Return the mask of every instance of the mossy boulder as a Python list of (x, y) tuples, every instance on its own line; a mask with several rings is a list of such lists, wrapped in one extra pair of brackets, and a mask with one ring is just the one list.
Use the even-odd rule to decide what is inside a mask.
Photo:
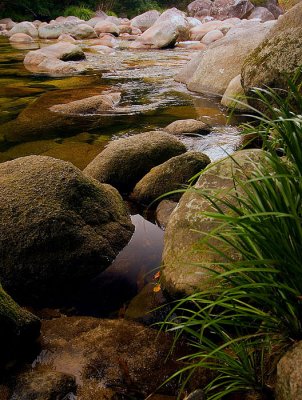
[[(218, 222), (202, 213), (215, 211), (210, 200), (194, 189), (187, 191), (182, 197), (177, 207), (172, 214), (165, 232), (164, 240), (163, 263), (162, 275), (164, 288), (173, 296), (180, 294), (190, 294), (209, 287), (213, 284), (209, 281), (209, 273), (207, 269), (211, 264), (214, 268), (217, 262), (225, 261), (211, 246), (217, 246), (222, 251), (235, 260), (240, 256), (232, 250), (211, 238), (210, 246), (200, 241), (216, 227)], [(261, 150), (244, 150), (236, 153), (210, 166), (200, 177), (195, 188), (206, 192), (207, 197), (212, 195), (222, 199), (230, 198), (230, 193), (234, 195), (234, 177), (243, 179), (255, 169), (255, 165), (263, 158), (265, 153)]]
[(287, 76), (293, 76), (298, 67), (302, 66), (302, 2), (300, 2), (277, 20), (276, 24), (269, 33), (264, 40), (247, 58), (244, 63), (242, 70), (242, 85), (246, 94), (251, 96), (251, 89), (254, 87), (263, 88), (267, 86), (273, 88), (279, 88), (283, 89), (287, 87)]
[(108, 266), (130, 239), (134, 229), (124, 204), (117, 191), (109, 185), (100, 184), (96, 181), (83, 175), (81, 171), (69, 163), (48, 157), (38, 156), (29, 156), (0, 164), (0, 251), (1, 257), (0, 278), (4, 288), (17, 299), (21, 298), (27, 301), (40, 298), (55, 297), (60, 295), (60, 289), (64, 291), (75, 283), (98, 274)]
[(225, 37), (211, 44), (200, 58), (200, 62), (193, 75), (187, 82), (188, 89), (197, 92), (210, 94), (223, 95), (231, 80), (241, 72), (242, 66), (246, 58), (263, 40), (274, 22), (270, 21), (262, 24), (252, 21), (247, 21), (229, 30)]
[(166, 161), (172, 157), (182, 154), (186, 151), (186, 147), (178, 140), (174, 136), (161, 131), (151, 131), (111, 142), (104, 151), (103, 151), (85, 168), (84, 172), (87, 176), (91, 176), (101, 182), (108, 183), (123, 192), (130, 192), (138, 181), (152, 168)]
[(23, 345), (33, 341), (39, 336), (40, 330), (40, 322), (38, 318), (26, 310), (20, 307), (4, 290), (0, 284), (0, 354), (2, 355), (0, 359), (0, 368), (3, 361), (3, 354), (9, 356), (12, 349), (19, 345)]
[[(211, 162), (208, 156), (202, 153), (196, 152), (187, 152), (187, 153), (174, 157), (162, 164), (151, 169), (149, 173), (144, 176), (136, 185), (131, 196), (136, 201), (144, 204), (148, 204), (154, 201), (159, 197), (169, 192), (183, 188), (193, 176), (202, 171)], [(181, 197), (181, 193), (175, 193), (168, 197), (172, 197), (175, 201)]]

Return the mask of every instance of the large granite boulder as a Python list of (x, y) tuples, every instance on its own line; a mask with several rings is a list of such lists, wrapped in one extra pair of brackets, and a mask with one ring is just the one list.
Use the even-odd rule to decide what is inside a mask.
[(173, 47), (177, 40), (183, 40), (189, 38), (189, 24), (186, 18), (184, 13), (180, 11), (175, 8), (166, 11), (160, 16), (152, 26), (148, 29), (137, 39), (138, 43), (141, 43), (146, 46), (150, 46), (153, 48), (162, 48)]
[(294, 72), (302, 65), (302, 27), (301, 23), (302, 17), (302, 1), (279, 18), (275, 25), (270, 31), (263, 42), (261, 42), (247, 58), (244, 63), (242, 70), (242, 83), (246, 94), (250, 95), (251, 88), (256, 87), (264, 88), (266, 86), (274, 88), (287, 88), (287, 80), (286, 75), (293, 76)]
[(232, 79), (227, 88), (221, 100), (221, 104), (226, 107), (233, 110), (242, 111), (247, 111), (250, 109), (248, 103), (248, 102), (241, 84), (241, 75), (239, 74), (234, 78)]
[(69, 61), (77, 61), (85, 59), (85, 55), (83, 51), (80, 47), (70, 43), (60, 42), (37, 50), (31, 51), (25, 56), (24, 63), (25, 67), (32, 72), (39, 73), (47, 73), (53, 75), (60, 75), (71, 74), (77, 72), (82, 72), (83, 68), (79, 65), (74, 63), (70, 63)]
[(5, 360), (4, 354), (8, 357), (10, 356), (14, 349), (20, 345), (26, 345), (30, 342), (32, 342), (40, 335), (40, 323), (39, 319), (29, 312), (18, 305), (3, 289), (0, 284), (0, 352), (1, 356), (0, 363), (0, 368), (4, 366), (2, 364)]
[(209, 245), (200, 241), (216, 227), (218, 222), (201, 213), (215, 211), (207, 196), (214, 195), (222, 199), (229, 198), (230, 194), (234, 194), (234, 177), (243, 179), (251, 173), (257, 164), (264, 156), (264, 152), (260, 150), (246, 150), (235, 153), (232, 157), (228, 157), (214, 164), (203, 173), (194, 188), (206, 192), (206, 197), (193, 189), (186, 192), (182, 197), (178, 205), (172, 214), (165, 232), (162, 275), (164, 288), (173, 296), (180, 294), (189, 294), (210, 287), (209, 274), (207, 269), (210, 265), (214, 268), (217, 263), (225, 260), (215, 251), (210, 247), (216, 246), (234, 260), (240, 257), (232, 249), (222, 246), (221, 242), (217, 242), (212, 238)]
[(301, 341), (297, 343), (282, 357), (277, 366), (276, 391), (276, 400), (302, 400), (302, 343)]
[(17, 33), (23, 33), (28, 35), (34, 38), (37, 38), (38, 36), (38, 31), (34, 24), (30, 22), (25, 21), (17, 24), (9, 31), (9, 35), (11, 36)]
[(5, 25), (7, 30), (11, 30), (16, 24), (16, 22), (15, 22), (10, 18), (5, 18), (0, 20), (0, 24), (3, 25), (1, 24)]
[(154, 131), (140, 134), (111, 142), (104, 151), (99, 154), (86, 168), (83, 172), (88, 176), (93, 177), (101, 182), (108, 183), (112, 185), (123, 192), (127, 192), (131, 191), (137, 182), (154, 167), (166, 161), (172, 157), (182, 154), (186, 151), (186, 147), (178, 140), (173, 136), (161, 131)]
[(213, 4), (211, 8), (211, 14), (215, 19), (224, 20), (228, 18), (232, 18), (234, 17), (242, 19), (247, 17), (254, 8), (254, 6), (250, 0), (214, 0)]
[(270, 30), (274, 22), (270, 21), (263, 24), (252, 21), (247, 21), (247, 23), (243, 23), (229, 30), (225, 37), (211, 44), (207, 50), (201, 54), (200, 62), (192, 77), (187, 83), (188, 89), (194, 91), (204, 93), (209, 93), (219, 95), (223, 95), (231, 80), (239, 74), (240, 74), (242, 66), (246, 58), (262, 41)]
[(103, 185), (85, 176), (72, 164), (49, 157), (37, 156), (29, 156), (0, 164), (0, 221), (1, 225), (0, 240), (0, 252), (1, 256), (0, 277), (3, 287), (17, 298), (29, 300), (50, 295), (54, 297), (59, 294), (59, 288), (66, 288), (74, 283), (98, 274), (110, 264), (122, 248), (128, 243), (133, 231), (133, 227), (123, 202), (117, 191), (109, 185)]
[(139, 29), (143, 32), (150, 28), (156, 21), (159, 18), (160, 14), (157, 10), (151, 10), (135, 17), (131, 20), (131, 26)]
[(19, 43), (30, 43), (34, 42), (34, 39), (30, 36), (28, 34), (22, 33), (16, 33), (11, 36), (10, 36), (9, 40), (10, 42)]
[[(140, 203), (147, 204), (151, 203), (161, 196), (169, 192), (181, 189), (190, 182), (188, 180), (205, 168), (210, 162), (208, 156), (198, 152), (188, 152), (178, 156), (173, 157), (164, 163), (153, 168), (137, 183), (132, 193), (131, 198)], [(182, 193), (175, 193), (168, 197), (177, 200), (180, 198)]]
[(68, 33), (68, 34), (73, 30), (74, 30), (77, 24), (74, 22), (66, 22), (66, 19), (62, 22), (53, 23), (47, 24), (43, 24), (39, 26), (38, 31), (39, 37), (42, 39), (58, 39), (61, 34)]

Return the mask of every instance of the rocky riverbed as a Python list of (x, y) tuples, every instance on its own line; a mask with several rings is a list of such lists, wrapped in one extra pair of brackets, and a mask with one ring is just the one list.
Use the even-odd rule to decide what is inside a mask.
[[(276, 4), (261, 10), (245, 0), (236, 5), (216, 0), (210, 8), (206, 1), (192, 3), (188, 16), (174, 8), (165, 12), (152, 11), (131, 20), (99, 15), (89, 21), (60, 17), (48, 24), (40, 21), (16, 23), (8, 19), (0, 21), (0, 222), (1, 226), (0, 241), (0, 324), (5, 328), (0, 330), (0, 400), (59, 399), (174, 399), (179, 393), (180, 385), (176, 378), (162, 385), (165, 380), (184, 365), (180, 358), (188, 352), (187, 343), (180, 343), (173, 354), (167, 358), (173, 342), (172, 337), (155, 329), (151, 324), (162, 320), (169, 309), (168, 299), (194, 292), (204, 284), (205, 273), (191, 265), (196, 261), (215, 264), (207, 248), (203, 249), (203, 257), (196, 260), (197, 230), (208, 232), (212, 224), (195, 213), (208, 209), (209, 205), (194, 193), (175, 193), (161, 203), (157, 198), (168, 192), (181, 189), (188, 184), (188, 179), (212, 163), (234, 153), (241, 145), (238, 126), (241, 116), (228, 119), (226, 110), (239, 95), (237, 110), (246, 110), (247, 101), (241, 95), (249, 92), (258, 57), (265, 57), (265, 49), (277, 34), (282, 36), (284, 49), (288, 24), (298, 39), (289, 43), (295, 50), (301, 42), (296, 14), (301, 16), (301, 7), (276, 21), (281, 12)], [(211, 191), (222, 189), (221, 197), (234, 186), (233, 176), (246, 177), (264, 157), (262, 150), (245, 150), (209, 169), (198, 179), (196, 187)], [(204, 387), (211, 377), (209, 371), (198, 369), (185, 389), (190, 392)], [(293, 65), (302, 54), (297, 50), (297, 57), (290, 58)]]

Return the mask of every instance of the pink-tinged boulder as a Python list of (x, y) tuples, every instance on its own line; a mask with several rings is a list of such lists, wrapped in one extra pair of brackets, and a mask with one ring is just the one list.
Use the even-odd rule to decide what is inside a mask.
[(67, 34), (61, 34), (58, 39), (58, 41), (68, 42), (71, 43), (75, 43), (76, 41), (71, 35)]
[(30, 22), (25, 21), (15, 25), (10, 31), (9, 33), (10, 35), (11, 36), (17, 33), (23, 33), (28, 35), (34, 38), (37, 38), (38, 36), (38, 31), (34, 24), (33, 24)]
[(11, 18), (5, 18), (0, 20), (0, 24), (5, 24), (7, 30), (11, 30), (16, 24)]
[(231, 17), (246, 18), (249, 14), (254, 8), (254, 5), (248, 0), (214, 0), (211, 10), (211, 15), (215, 18), (220, 20), (224, 20)]
[(26, 34), (22, 33), (16, 33), (9, 38), (10, 42), (21, 43), (32, 43), (34, 41), (32, 37)]
[(215, 30), (208, 32), (202, 39), (202, 43), (208, 45), (224, 37), (223, 33), (219, 30)]
[(34, 51), (30, 51), (26, 56), (24, 60), (24, 64), (27, 69), (33, 72), (40, 73), (47, 73), (55, 75), (63, 75), (83, 71), (82, 67), (74, 63), (70, 63), (69, 61), (76, 61), (85, 59), (85, 55), (80, 47), (69, 43), (63, 42), (45, 47)]
[(187, 17), (187, 21), (189, 25), (189, 29), (195, 28), (196, 27), (200, 27), (202, 24), (200, 20), (196, 18), (192, 17)]
[(275, 19), (274, 15), (265, 7), (258, 7), (254, 8), (248, 18), (249, 19), (258, 19), (262, 22), (264, 22)]
[(106, 20), (105, 21), (101, 21), (96, 24), (94, 28), (96, 33), (99, 35), (100, 34), (105, 33), (109, 33), (115, 36), (119, 36), (120, 31), (118, 26), (115, 24)]
[(131, 20), (131, 26), (134, 28), (138, 28), (142, 32), (143, 32), (150, 28), (156, 21), (159, 18), (160, 14), (157, 10), (151, 10), (137, 16)]
[(55, 21), (59, 23), (64, 23), (66, 21), (66, 17), (62, 16), (60, 16), (56, 18)]
[(210, 0), (196, 0), (194, 1), (188, 5), (187, 10), (188, 10), (188, 14), (193, 17), (201, 17), (210, 15), (210, 10), (212, 6), (213, 2)]
[[(191, 59), (180, 71), (174, 78), (177, 82), (186, 83), (188, 83), (192, 78), (201, 61), (202, 56), (203, 58), (204, 49), (201, 49), (201, 51), (194, 55)], [(206, 47), (206, 45), (202, 44), (202, 45)]]
[(230, 29), (236, 25), (232, 22), (224, 21), (220, 21), (214, 20), (216, 21), (209, 21), (202, 24), (191, 29), (190, 32), (190, 36), (192, 40), (202, 40), (203, 37), (209, 32), (210, 32), (214, 30), (219, 30), (223, 32), (224, 34)]
[(113, 48), (117, 47), (117, 41), (114, 35), (110, 34), (101, 34), (98, 40), (94, 42), (96, 43), (95, 44), (101, 45)]

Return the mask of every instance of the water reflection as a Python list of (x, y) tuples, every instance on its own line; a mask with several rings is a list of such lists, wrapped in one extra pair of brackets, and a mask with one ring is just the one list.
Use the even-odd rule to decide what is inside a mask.
[(116, 316), (123, 311), (125, 305), (143, 288), (146, 283), (152, 279), (156, 269), (160, 266), (163, 247), (163, 232), (159, 227), (148, 221), (138, 214), (131, 216), (132, 221), (135, 226), (135, 231), (132, 238), (129, 243), (125, 248), (117, 257), (110, 267), (92, 280), (79, 291), (69, 298), (69, 305), (62, 311), (71, 314), (86, 315), (100, 317), (112, 317)]

